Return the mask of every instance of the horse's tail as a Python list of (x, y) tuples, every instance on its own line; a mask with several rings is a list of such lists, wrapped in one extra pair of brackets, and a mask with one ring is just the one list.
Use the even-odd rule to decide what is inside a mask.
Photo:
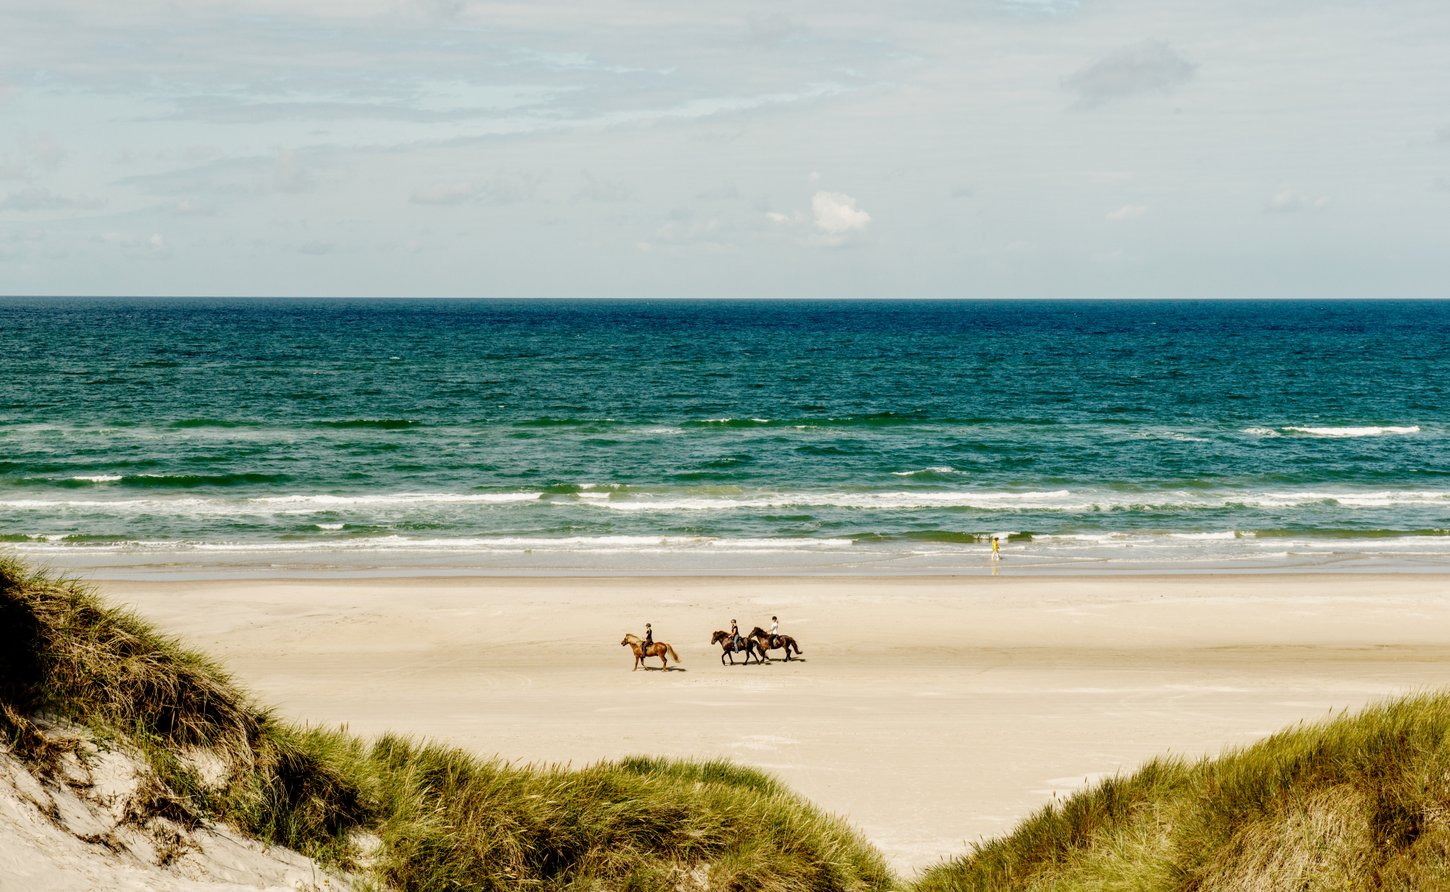
[(682, 661), (674, 649), (670, 644), (666, 643), (664, 646), (668, 652), (671, 659), (677, 662), (682, 662)]
[(791, 641), (797, 653), (803, 653), (803, 650), (800, 646), (797, 640), (792, 638)]

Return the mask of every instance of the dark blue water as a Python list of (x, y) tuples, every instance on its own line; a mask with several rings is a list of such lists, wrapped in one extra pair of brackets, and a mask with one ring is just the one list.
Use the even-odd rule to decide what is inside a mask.
[(243, 552), (499, 554), (708, 552), (974, 556), (991, 533), (1012, 533), (1012, 550), (1073, 560), (1128, 554), (1150, 561), (1345, 550), (1450, 552), (1450, 302), (749, 302), (0, 299), (0, 308), (0, 538), (23, 553)]

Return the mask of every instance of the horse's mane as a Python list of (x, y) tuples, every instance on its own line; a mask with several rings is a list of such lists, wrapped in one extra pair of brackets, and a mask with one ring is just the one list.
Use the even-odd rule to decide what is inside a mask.
[(632, 641), (638, 643), (642, 641), (640, 638), (632, 633), (625, 633), (624, 639), (628, 641)]

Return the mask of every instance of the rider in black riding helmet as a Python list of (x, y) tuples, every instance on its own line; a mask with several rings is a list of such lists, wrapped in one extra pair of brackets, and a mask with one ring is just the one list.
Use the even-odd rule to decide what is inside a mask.
[(650, 624), (646, 622), (644, 638), (642, 644), (642, 648), (643, 652), (647, 653), (649, 649), (653, 644), (652, 629)]

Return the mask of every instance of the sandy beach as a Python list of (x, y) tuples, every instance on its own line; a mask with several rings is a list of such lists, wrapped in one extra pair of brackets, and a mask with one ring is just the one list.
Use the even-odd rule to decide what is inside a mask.
[[(1441, 685), (1450, 674), (1450, 576), (1398, 574), (1219, 575), (1208, 576), (824, 578), (455, 578), (102, 582), (100, 592), (217, 659), (260, 699), (288, 717), (368, 734), (400, 730), (518, 763), (584, 763), (639, 753), (684, 757), (722, 756), (770, 771), (830, 812), (846, 816), (906, 875), (1009, 828), (1052, 797), (1157, 754), (1204, 755), (1254, 740), (1281, 727), (1388, 696)], [(776, 614), (804, 648), (804, 661), (723, 668), (709, 635), (738, 618), (744, 631)], [(647, 622), (683, 656), (682, 671), (631, 671), (632, 659), (619, 639)]]

